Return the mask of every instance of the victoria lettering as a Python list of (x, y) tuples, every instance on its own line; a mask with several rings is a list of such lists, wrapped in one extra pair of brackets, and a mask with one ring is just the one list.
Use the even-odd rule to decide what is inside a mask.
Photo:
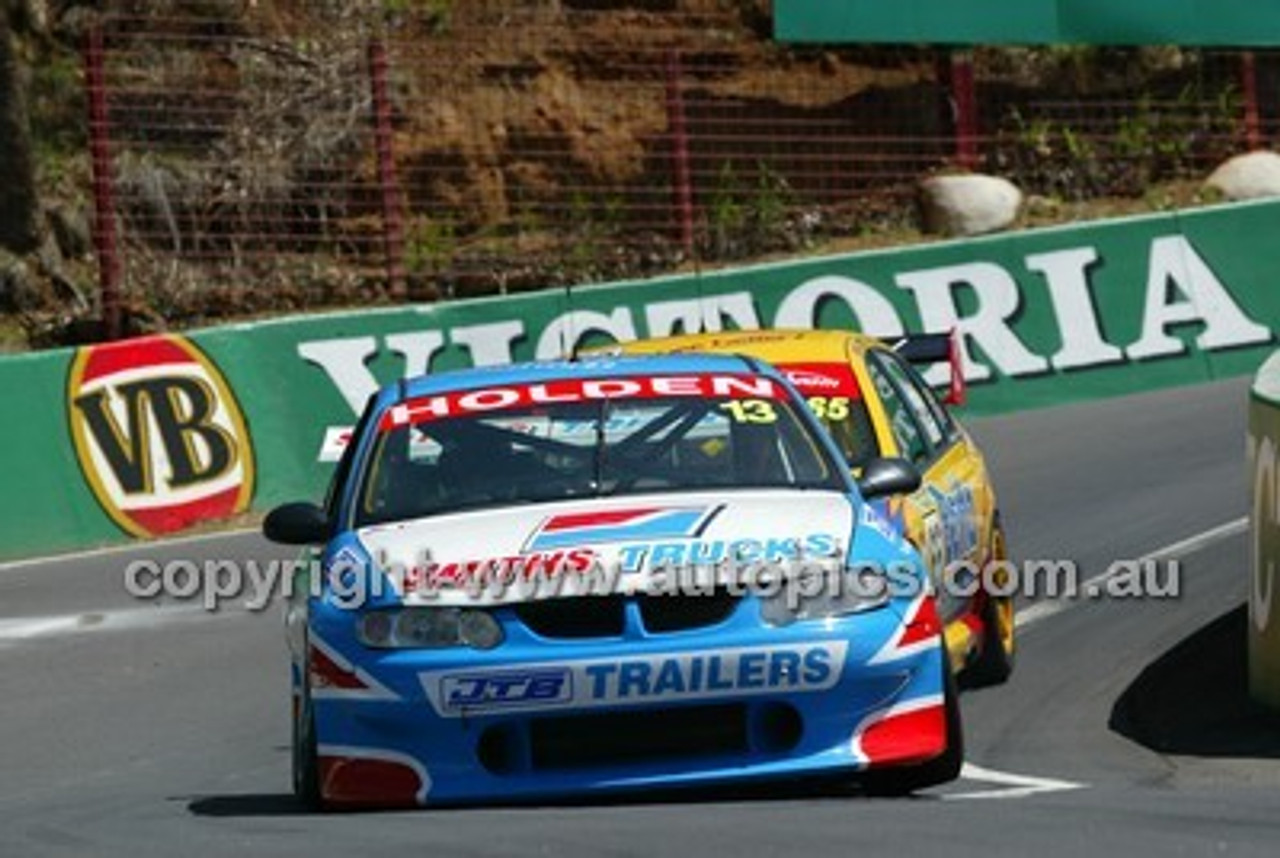
[[(596, 310), (572, 309), (555, 317), (540, 329), (530, 330), (522, 318), (449, 328), (307, 342), (298, 346), (299, 356), (325, 373), (355, 414), (380, 385), (369, 365), (385, 351), (398, 356), (404, 378), (428, 373), (443, 354), (476, 366), (507, 364), (531, 344), (534, 359), (563, 358), (584, 340), (604, 337), (618, 340), (758, 327), (811, 328), (819, 325), (826, 308), (837, 304), (852, 316), (858, 329), (886, 337), (899, 336), (907, 329), (893, 299), (908, 298), (924, 330), (957, 330), (966, 380), (981, 383), (1001, 376), (1013, 378), (1184, 354), (1189, 346), (1173, 329), (1192, 324), (1200, 326), (1193, 341), (1196, 348), (1210, 351), (1270, 342), (1272, 331), (1247, 314), (1212, 268), (1183, 234), (1154, 237), (1147, 249), (1145, 283), (1126, 284), (1125, 296), (1107, 295), (1109, 307), (1121, 299), (1140, 311), (1140, 329), (1132, 342), (1116, 342), (1106, 337), (1115, 325), (1100, 316), (1094, 274), (1106, 263), (1095, 247), (1076, 247), (1025, 256), (1021, 276), (992, 260), (901, 272), (884, 289), (845, 275), (826, 274), (801, 282), (780, 296), (772, 319), (761, 314), (759, 295), (743, 291)], [(1019, 318), (1038, 305), (1055, 320), (1058, 342), (1042, 345), (1030, 344), (1019, 331)]]

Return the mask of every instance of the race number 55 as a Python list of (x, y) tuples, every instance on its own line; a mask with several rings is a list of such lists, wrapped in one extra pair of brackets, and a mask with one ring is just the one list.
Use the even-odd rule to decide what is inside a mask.
[(847, 418), (849, 414), (849, 397), (827, 397), (817, 396), (808, 398), (807, 402), (810, 408), (819, 419), (838, 422)]

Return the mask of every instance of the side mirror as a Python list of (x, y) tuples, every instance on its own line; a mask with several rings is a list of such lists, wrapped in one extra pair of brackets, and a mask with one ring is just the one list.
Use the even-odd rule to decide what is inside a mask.
[(326, 512), (320, 507), (308, 502), (295, 502), (278, 506), (270, 511), (263, 522), (262, 530), (267, 539), (279, 543), (293, 545), (318, 545), (327, 542), (331, 535), (332, 528)]
[(915, 491), (920, 487), (922, 480), (919, 470), (908, 460), (901, 458), (874, 458), (864, 466), (862, 475), (857, 480), (858, 487), (865, 500), (899, 494), (907, 494)]

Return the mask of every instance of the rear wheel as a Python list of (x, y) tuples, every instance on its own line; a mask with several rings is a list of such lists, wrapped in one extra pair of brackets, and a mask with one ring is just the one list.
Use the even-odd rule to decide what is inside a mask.
[[(1012, 596), (992, 596), (988, 594), (984, 597), (981, 617), (983, 628), (982, 645), (977, 658), (964, 671), (964, 681), (967, 686), (979, 687), (1004, 683), (1012, 673), (1015, 661), (1015, 623), (1014, 602)], [(997, 519), (992, 529), (990, 563), (1007, 561), (1007, 550), (1003, 531)]]
[(869, 794), (879, 796), (895, 796), (904, 795), (952, 781), (959, 777), (964, 759), (963, 728), (957, 687), (944, 647), (942, 654), (942, 665), (947, 742), (945, 750), (937, 757), (915, 766), (869, 772), (864, 781), (864, 787)]

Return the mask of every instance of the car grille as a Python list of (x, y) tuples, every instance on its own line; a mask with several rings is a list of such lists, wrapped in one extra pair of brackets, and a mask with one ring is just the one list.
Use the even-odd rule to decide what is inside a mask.
[(802, 739), (803, 727), (799, 713), (792, 706), (777, 701), (758, 704), (736, 703), (682, 706), (665, 709), (533, 718), (526, 721), (509, 721), (486, 728), (480, 738), (476, 753), (482, 768), (499, 776), (533, 772), (567, 771), (646, 764), (671, 760), (730, 759), (748, 754), (782, 754), (792, 751)]
[(622, 596), (585, 596), (572, 598), (542, 600), (518, 605), (515, 609), (516, 616), (534, 633), (547, 638), (565, 638), (569, 639), (622, 636), (625, 624), (625, 602)]
[[(626, 625), (626, 606), (629, 598), (619, 595), (549, 599), (515, 605), (514, 612), (518, 619), (535, 634), (548, 639), (578, 639), (622, 636)], [(633, 597), (638, 605), (644, 629), (652, 635), (689, 630), (712, 626), (729, 618), (741, 600), (722, 587), (704, 595), (659, 595)]]
[(654, 712), (631, 712), (538, 719), (530, 723), (531, 766), (536, 771), (624, 765), (653, 760), (714, 756), (747, 751), (746, 707), (740, 704), (692, 707)]
[(639, 597), (640, 612), (646, 630), (653, 633), (675, 632), (714, 625), (727, 619), (736, 607), (741, 598), (722, 588), (717, 588), (714, 592), (704, 595), (660, 595)]

